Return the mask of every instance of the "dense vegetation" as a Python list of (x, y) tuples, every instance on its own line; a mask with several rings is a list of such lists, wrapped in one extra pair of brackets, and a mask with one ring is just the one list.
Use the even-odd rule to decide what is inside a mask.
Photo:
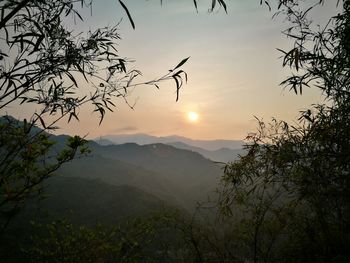
[[(72, 13), (74, 1), (8, 1), (1, 8), (11, 10), (0, 23), (0, 29), (5, 30), (9, 24), (21, 34), (13, 40), (25, 57), (15, 60), (12, 70), (1, 72), (2, 90), (0, 109), (6, 106), (12, 99), (33, 102), (43, 106), (43, 111), (30, 121), (19, 122), (10, 118), (3, 118), (0, 123), (1, 178), (0, 187), (0, 202), (2, 230), (0, 234), (0, 253), (7, 262), (276, 262), (348, 262), (350, 258), (348, 249), (350, 242), (349, 175), (350, 167), (350, 75), (350, 1), (338, 1), (339, 14), (331, 18), (325, 28), (315, 29), (308, 15), (312, 9), (324, 3), (317, 0), (311, 9), (303, 9), (298, 0), (279, 1), (277, 8), (280, 14), (285, 15), (292, 26), (284, 33), (295, 42), (291, 51), (284, 51), (283, 65), (291, 67), (292, 75), (281, 83), (300, 95), (305, 87), (321, 89), (326, 100), (325, 104), (318, 104), (301, 113), (299, 125), (291, 125), (283, 121), (274, 120), (270, 123), (259, 122), (258, 132), (249, 136), (245, 154), (233, 162), (226, 164), (214, 208), (195, 210), (191, 206), (185, 207), (188, 200), (198, 198), (203, 186), (215, 184), (212, 176), (218, 169), (214, 164), (195, 153), (160, 144), (151, 146), (126, 145), (122, 146), (99, 146), (92, 143), (90, 147), (94, 153), (93, 160), (104, 164), (105, 173), (100, 169), (101, 180), (93, 180), (93, 161), (82, 159), (60, 170), (60, 165), (73, 159), (78, 151), (83, 155), (88, 154), (85, 140), (77, 137), (69, 139), (65, 149), (62, 138), (54, 138), (45, 132), (50, 126), (45, 123), (44, 116), (60, 110), (62, 116), (76, 117), (75, 110), (83, 101), (70, 97), (69, 86), (65, 81), (58, 83), (51, 77), (65, 74), (73, 86), (78, 87), (70, 70), (91, 76), (88, 72), (92, 53), (111, 44), (93, 34), (79, 46), (74, 46), (69, 34), (60, 27), (60, 15)], [(31, 7), (46, 12), (50, 8), (60, 13), (50, 13), (53, 28), (45, 28), (57, 51), (48, 49), (36, 24), (40, 15), (35, 19), (29, 15)], [(96, 87), (97, 95), (86, 99), (94, 104), (103, 119), (105, 108), (109, 108), (108, 96), (127, 89), (114, 87), (113, 93), (98, 93), (109, 84), (109, 79)], [(8, 23), (10, 14), (28, 5), (22, 18), (33, 23), (32, 28), (21, 28)], [(111, 73), (128, 74), (118, 56), (112, 53), (110, 62), (117, 62)], [(44, 200), (30, 198), (33, 194), (44, 189), (50, 195)], [(60, 57), (55, 67), (51, 63), (42, 68), (40, 63), (50, 61), (44, 55)], [(161, 188), (170, 186), (164, 192), (181, 195), (182, 201), (166, 198)], [(48, 89), (37, 90), (38, 77), (49, 82)], [(154, 178), (159, 187), (151, 193), (146, 178)], [(180, 89), (180, 75), (173, 71), (166, 78), (173, 78)], [(53, 172), (57, 170), (65, 176), (47, 179)], [(29, 77), (21, 78), (24, 67), (28, 67)], [(64, 47), (73, 52), (63, 55), (58, 50)], [(73, 56), (78, 49), (87, 57)], [(115, 37), (112, 31), (106, 31), (104, 37)], [(192, 183), (188, 189), (179, 189), (180, 185)], [(133, 26), (133, 21), (125, 5), (120, 1), (127, 13)], [(225, 0), (217, 2), (226, 10)], [(30, 61), (36, 51), (38, 61)], [(58, 39), (53, 27), (62, 33)], [(77, 162), (85, 163), (81, 172)], [(37, 69), (29, 66), (39, 62)], [(123, 185), (117, 180), (124, 180), (128, 186)], [(35, 124), (40, 124), (43, 129), (37, 129)], [(211, 211), (218, 215), (215, 221)], [(195, 195), (184, 196), (187, 191)], [(187, 61), (183, 60), (174, 70)], [(127, 76), (133, 80), (133, 72)], [(186, 176), (184, 168), (191, 172)], [(166, 212), (155, 212), (160, 208)], [(54, 158), (47, 159), (53, 153)]]
[(325, 28), (315, 31), (308, 17), (309, 10), (300, 10), (294, 1), (286, 1), (287, 17), (293, 26), (286, 31), (287, 36), (294, 40), (294, 49), (284, 53), (283, 65), (292, 67), (293, 75), (281, 83), (298, 94), (306, 87), (320, 88), (322, 91), (327, 103), (313, 105), (310, 109), (301, 113), (299, 125), (290, 125), (286, 122), (273, 120), (269, 125), (259, 120), (259, 131), (248, 139), (252, 142), (247, 145), (248, 154), (238, 161), (226, 166), (224, 180), (224, 188), (220, 202), (221, 208), (226, 216), (233, 218), (233, 209), (239, 207), (245, 213), (239, 223), (251, 230), (245, 233), (247, 250), (253, 262), (346, 262), (350, 259), (348, 249), (350, 242), (349, 230), (350, 216), (349, 182), (350, 162), (350, 80), (349, 76), (350, 60), (350, 2), (344, 0), (342, 12), (331, 18)]

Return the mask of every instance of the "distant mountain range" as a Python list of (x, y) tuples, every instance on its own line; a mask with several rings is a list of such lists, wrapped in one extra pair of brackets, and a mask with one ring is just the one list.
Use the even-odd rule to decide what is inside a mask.
[(201, 155), (195, 152), (176, 148), (172, 146), (163, 144), (140, 145), (133, 143), (118, 145), (101, 146), (91, 141), (90, 146), (93, 152), (92, 156), (75, 160), (65, 165), (60, 169), (60, 173), (67, 177), (77, 177), (87, 179), (99, 179), (106, 183), (113, 185), (129, 185), (137, 188), (147, 193), (151, 194), (172, 205), (181, 207), (191, 210), (195, 207), (198, 201), (205, 201), (208, 195), (212, 193), (216, 188), (222, 173), (221, 166), (205, 158)]
[[(170, 145), (161, 144), (139, 145), (132, 143), (117, 145), (102, 146), (90, 140), (89, 146), (93, 153), (89, 156), (75, 159), (71, 162), (65, 164), (57, 171), (55, 176), (46, 180), (44, 191), (46, 197), (42, 200), (26, 203), (25, 208), (17, 218), (14, 224), (18, 226), (28, 227), (28, 223), (32, 217), (36, 217), (41, 221), (49, 221), (53, 219), (66, 218), (78, 224), (94, 224), (98, 222), (108, 224), (120, 221), (132, 216), (141, 216), (166, 207), (176, 208), (186, 213), (192, 213), (197, 206), (198, 202), (206, 202), (209, 195), (214, 195), (222, 174), (222, 166), (215, 163), (196, 152), (177, 148)], [(63, 135), (57, 136), (52, 135), (51, 139), (56, 141), (53, 152), (59, 152), (68, 136)]]
[(110, 135), (94, 139), (98, 144), (107, 146), (108, 145), (115, 145), (129, 143), (136, 143), (140, 145), (154, 144), (158, 143), (167, 144), (175, 147), (179, 149), (183, 149), (191, 151), (196, 152), (209, 159), (213, 161), (226, 163), (236, 160), (239, 154), (240, 156), (246, 152), (243, 148), (244, 142), (237, 140), (194, 140), (187, 138), (179, 136), (157, 137), (149, 135), (143, 134), (136, 134), (132, 135)]
[(196, 140), (180, 136), (175, 135), (171, 136), (159, 137), (154, 136), (145, 134), (122, 134), (118, 135), (106, 135), (102, 137), (97, 138), (93, 139), (102, 145), (115, 144), (120, 144), (132, 142), (142, 145), (149, 144), (160, 143), (167, 144), (177, 142), (181, 142), (188, 145), (201, 148), (206, 150), (213, 151), (223, 148), (234, 149), (241, 149), (244, 144), (244, 142), (240, 140)]
[(196, 152), (209, 159), (215, 162), (221, 162), (226, 163), (231, 162), (237, 159), (239, 155), (243, 155), (246, 151), (243, 148), (237, 149), (221, 148), (217, 150), (212, 151), (200, 148), (200, 147), (191, 146), (181, 142), (172, 142), (174, 143), (169, 143), (167, 144), (175, 147), (179, 149), (183, 149), (191, 151)]
[[(113, 138), (106, 138), (105, 145), (101, 145), (93, 141), (88, 142), (92, 152), (89, 156), (75, 159), (71, 162), (65, 164), (56, 172), (56, 176), (45, 180), (45, 193), (48, 197), (38, 203), (29, 202), (18, 220), (24, 224), (35, 215), (43, 219), (43, 211), (47, 210), (51, 218), (69, 218), (77, 223), (83, 223), (92, 224), (96, 222), (109, 223), (120, 220), (129, 216), (142, 215), (166, 207), (176, 208), (192, 213), (199, 202), (206, 202), (209, 195), (214, 195), (223, 172), (223, 165), (212, 161), (222, 159), (233, 160), (237, 154), (242, 152), (241, 148), (233, 149), (224, 148), (213, 150), (204, 149), (184, 142), (188, 142), (213, 148), (223, 145), (223, 141), (198, 141), (174, 136), (163, 138), (168, 144), (158, 142), (144, 145), (139, 145), (135, 143), (114, 144)], [(63, 135), (50, 135), (51, 139), (56, 142), (50, 152), (54, 155), (62, 150), (69, 136)], [(143, 140), (139, 137), (138, 143), (148, 143), (152, 140), (156, 141), (157, 137), (143, 135)], [(230, 141), (229, 146), (241, 147), (242, 141)], [(130, 140), (130, 137), (124, 137), (123, 140)], [(17, 125), (23, 125), (19, 121)]]

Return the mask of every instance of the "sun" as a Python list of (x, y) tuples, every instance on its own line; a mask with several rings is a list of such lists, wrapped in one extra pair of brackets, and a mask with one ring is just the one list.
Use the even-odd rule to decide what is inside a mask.
[(192, 112), (188, 112), (187, 117), (190, 122), (197, 122), (199, 118), (199, 117), (198, 113), (191, 111)]

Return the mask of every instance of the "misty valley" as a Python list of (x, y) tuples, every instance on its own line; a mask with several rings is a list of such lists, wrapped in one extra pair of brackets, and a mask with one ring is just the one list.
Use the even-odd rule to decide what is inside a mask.
[[(65, 227), (85, 227), (93, 229), (100, 227), (104, 229), (123, 226), (126, 240), (132, 233), (127, 232), (141, 231), (141, 236), (136, 236), (129, 242), (152, 242), (153, 250), (143, 248), (139, 251), (131, 246), (129, 253), (135, 253), (135, 257), (153, 258), (175, 260), (186, 259), (189, 253), (180, 231), (175, 227), (178, 223), (182, 227), (197, 227), (202, 223), (215, 224), (216, 210), (207, 206), (213, 206), (218, 194), (217, 190), (223, 171), (223, 163), (229, 159), (233, 160), (243, 153), (243, 141), (190, 141), (186, 138), (178, 137), (167, 139), (149, 136), (146, 141), (142, 141), (143, 145), (137, 144), (144, 135), (115, 136), (109, 140), (100, 138), (86, 142), (90, 152), (64, 165), (45, 181), (39, 197), (34, 197), (23, 206), (14, 216), (7, 228), (6, 233), (9, 239), (1, 246), (7, 250), (2, 252), (14, 261), (28, 256), (26, 248), (33, 245), (33, 235), (37, 235), (44, 240), (51, 238), (43, 227), (54, 222), (58, 236), (56, 240), (51, 240), (46, 242), (66, 242), (65, 238), (79, 239), (74, 234), (75, 229), (67, 233)], [(68, 136), (62, 135), (58, 136), (50, 135), (50, 139), (54, 144), (48, 155), (60, 152), (64, 149)], [(162, 220), (170, 220), (159, 228), (170, 228), (164, 232), (148, 234), (147, 231), (159, 232), (157, 228), (153, 229), (151, 224), (162, 224)], [(150, 224), (149, 229), (141, 229), (145, 226), (131, 225), (134, 220), (143, 220), (145, 224)], [(197, 144), (203, 144), (210, 149), (205, 149), (195, 146)], [(176, 244), (177, 248), (163, 248), (169, 242), (171, 247)], [(235, 148), (216, 148), (224, 144)], [(30, 251), (29, 255), (39, 256), (37, 251)], [(103, 242), (94, 236), (92, 242)], [(70, 244), (69, 252), (75, 247)], [(118, 139), (124, 141), (118, 145)], [(156, 238), (151, 235), (163, 235)], [(118, 239), (114, 245), (122, 242)], [(160, 219), (155, 221), (157, 215)], [(195, 144), (190, 145), (184, 142)]]

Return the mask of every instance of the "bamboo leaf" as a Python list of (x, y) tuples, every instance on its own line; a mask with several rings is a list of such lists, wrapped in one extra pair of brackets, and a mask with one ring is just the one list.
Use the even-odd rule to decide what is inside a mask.
[(128, 9), (124, 3), (120, 0), (119, 1), (119, 2), (125, 11), (131, 24), (133, 28), (134, 29), (135, 29), (135, 25)]
[(197, 1), (196, 0), (193, 0), (194, 5), (197, 12), (198, 14), (198, 10)]
[(211, 11), (213, 11), (216, 5), (216, 0), (212, 0), (212, 4)]
[(44, 129), (46, 129), (46, 126), (44, 121), (40, 115), (36, 113), (35, 114), (38, 118), (40, 122)]
[(299, 70), (299, 59), (300, 55), (298, 50), (299, 49), (295, 48), (294, 55), (295, 66), (297, 71)]
[(179, 97), (179, 91), (181, 86), (179, 81), (176, 76), (172, 76), (175, 81), (176, 85), (176, 103), (178, 101)]
[(180, 67), (185, 64), (190, 57), (188, 57), (184, 59), (172, 70), (170, 71), (172, 71)]
[(223, 1), (225, 0), (218, 0), (220, 5), (223, 6), (224, 9), (227, 15), (227, 7), (225, 2)]

